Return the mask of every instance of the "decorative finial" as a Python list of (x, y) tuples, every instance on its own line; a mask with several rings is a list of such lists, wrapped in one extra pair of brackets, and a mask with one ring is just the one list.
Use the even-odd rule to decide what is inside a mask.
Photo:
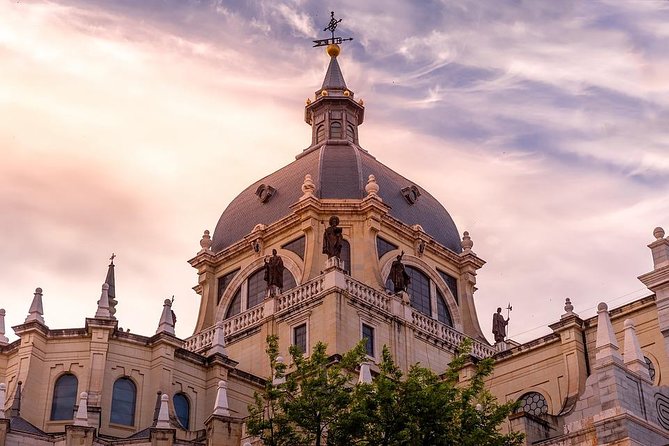
[(204, 230), (203, 236), (202, 237), (200, 241), (200, 244), (202, 248), (202, 250), (210, 250), (212, 243), (209, 230)]
[(112, 316), (110, 309), (110, 305), (108, 293), (110, 286), (105, 282), (102, 286), (102, 290), (100, 299), (98, 302), (98, 308), (95, 315), (96, 318), (111, 318)]
[(375, 177), (373, 174), (369, 174), (368, 181), (365, 187), (366, 193), (367, 191), (368, 196), (372, 196), (377, 197), (378, 195), (379, 189), (380, 189)]
[(172, 303), (172, 299), (165, 299), (163, 309), (160, 320), (159, 325), (156, 331), (156, 334), (163, 332), (173, 335), (175, 335), (174, 328), (175, 323), (174, 318), (174, 314), (171, 309)]
[(74, 425), (77, 426), (82, 426), (89, 427), (87, 402), (88, 396), (87, 392), (81, 392), (80, 396), (78, 408), (75, 416)]
[(310, 174), (306, 174), (304, 180), (303, 184), (301, 188), (303, 192), (303, 196), (301, 198), (303, 199), (314, 195), (315, 189), (315, 184), (312, 179), (312, 177)]
[(464, 231), (461, 243), (461, 246), (464, 252), (470, 252), (473, 246), (473, 241), (472, 241), (468, 231)]
[(5, 335), (6, 331), (5, 330), (5, 317), (6, 313), (5, 309), (0, 309), (0, 345), (7, 345), (8, 343), (8, 339)]
[(43, 316), (42, 293), (42, 289), (38, 287), (35, 291), (33, 300), (31, 306), (29, 310), (29, 315), (25, 318), (25, 324), (32, 321), (36, 321), (42, 324), (46, 323), (45, 322)]
[(115, 253), (112, 253), (111, 257), (110, 255), (110, 266), (113, 266), (114, 264), (114, 260), (116, 256)]
[(169, 415), (168, 405), (169, 397), (167, 394), (161, 394), (161, 401), (156, 426), (156, 428), (163, 429), (169, 429), (171, 428), (170, 424)]
[(653, 234), (657, 240), (663, 239), (665, 235), (665, 232), (663, 228), (661, 227), (656, 227), (653, 232)]
[(218, 382), (218, 387), (215, 406), (213, 413), (214, 415), (225, 416), (230, 416), (230, 412), (229, 407), (227, 395), (227, 383), (222, 380)]
[(314, 47), (328, 46), (326, 51), (331, 57), (335, 57), (339, 54), (339, 50), (340, 50), (338, 45), (345, 41), (350, 41), (354, 39), (350, 38), (344, 38), (335, 36), (335, 32), (338, 25), (343, 19), (336, 19), (334, 15), (334, 11), (332, 11), (330, 21), (327, 26), (323, 31), (331, 31), (331, 38), (325, 39), (314, 40)]
[(574, 308), (570, 300), (570, 298), (566, 298), (565, 301), (564, 311), (567, 313), (573, 313), (573, 310)]
[(645, 361), (635, 330), (635, 325), (632, 319), (626, 319), (624, 322), (624, 331), (625, 333), (624, 340), (623, 361), (627, 368), (638, 375), (639, 375), (647, 381), (651, 381), (649, 373), (648, 366)]

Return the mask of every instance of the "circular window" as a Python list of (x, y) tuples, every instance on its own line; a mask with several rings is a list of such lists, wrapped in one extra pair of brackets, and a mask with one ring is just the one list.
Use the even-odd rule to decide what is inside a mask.
[(647, 364), (650, 378), (652, 382), (655, 382), (656, 370), (654, 365), (652, 361), (648, 357), (644, 356), (645, 363)]
[(539, 416), (548, 412), (548, 408), (547, 401), (541, 393), (535, 392), (531, 392), (524, 395), (519, 399), (520, 403), (520, 406), (517, 412), (523, 412), (537, 416)]

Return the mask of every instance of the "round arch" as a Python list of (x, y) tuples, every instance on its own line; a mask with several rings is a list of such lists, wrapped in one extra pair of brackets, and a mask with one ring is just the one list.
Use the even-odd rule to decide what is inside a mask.
[[(259, 269), (264, 266), (265, 255), (254, 260), (239, 271), (231, 281), (221, 297), (215, 316), (215, 321), (223, 320), (225, 316), (228, 307), (234, 294), (249, 276)], [(277, 254), (281, 256), (285, 268), (292, 274), (297, 286), (300, 286), (302, 282), (302, 270), (296, 261), (291, 258), (289, 251), (281, 249), (277, 249)]]
[[(545, 413), (550, 415), (558, 412), (554, 406), (549, 392), (545, 389), (537, 386), (532, 386), (534, 387), (527, 388), (517, 393), (514, 398), (516, 402), (526, 397), (527, 395), (538, 394), (544, 399), (546, 405), (546, 409)], [(523, 408), (523, 405), (519, 409), (520, 412)]]
[[(458, 306), (455, 299), (450, 290), (446, 287), (437, 271), (420, 258), (405, 254), (402, 260), (405, 265), (415, 267), (428, 276), (445, 299), (447, 307), (450, 313), (453, 324), (453, 328), (463, 333), (463, 327), (462, 320)], [(388, 276), (393, 262), (401, 251), (398, 249), (387, 253), (380, 259), (381, 265), (381, 276), (385, 287), (385, 280)]]

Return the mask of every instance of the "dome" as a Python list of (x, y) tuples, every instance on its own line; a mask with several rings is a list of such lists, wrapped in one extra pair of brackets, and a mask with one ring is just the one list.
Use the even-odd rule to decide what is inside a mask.
[[(316, 187), (315, 196), (322, 199), (363, 199), (366, 195), (364, 188), (370, 174), (374, 174), (380, 188), (379, 195), (390, 208), (389, 215), (407, 225), (419, 224), (425, 232), (438, 242), (454, 252), (461, 252), (459, 233), (451, 217), (444, 207), (424, 189), (394, 171), (354, 144), (332, 145), (326, 144), (305, 151), (295, 161), (250, 185), (231, 202), (220, 217), (214, 232), (212, 250), (218, 252), (237, 242), (252, 231), (255, 225), (261, 223), (267, 225), (277, 221), (291, 213), (290, 205), (296, 203), (302, 195), (301, 187), (306, 174), (310, 174)], [(269, 198), (262, 194), (263, 190), (272, 192)]]

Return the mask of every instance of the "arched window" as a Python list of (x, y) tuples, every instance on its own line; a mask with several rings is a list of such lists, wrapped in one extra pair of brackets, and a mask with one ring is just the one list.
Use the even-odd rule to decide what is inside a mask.
[(129, 426), (133, 426), (135, 413), (136, 401), (136, 387), (133, 381), (127, 377), (122, 377), (117, 379), (113, 386), (112, 401), (110, 421), (112, 423)]
[(341, 139), (342, 137), (342, 126), (340, 122), (334, 121), (330, 123), (330, 138), (335, 139)]
[(179, 421), (182, 427), (187, 430), (189, 429), (190, 409), (190, 403), (186, 395), (182, 393), (176, 393), (173, 398), (173, 402), (174, 410)]
[[(250, 275), (246, 280), (245, 287), (240, 286), (231, 299), (226, 312), (225, 319), (229, 318), (258, 305), (264, 300), (267, 292), (267, 284), (264, 279), (265, 267), (261, 267)], [(286, 267), (283, 272), (283, 292), (296, 287), (296, 279)]]
[(51, 420), (72, 420), (74, 417), (74, 407), (77, 401), (78, 380), (74, 374), (64, 374), (57, 379), (54, 386), (51, 411)]
[(239, 314), (241, 310), (241, 289), (238, 289), (232, 299), (225, 316), (226, 319), (235, 315)]
[(407, 291), (410, 297), (412, 307), (424, 314), (431, 317), (431, 302), (430, 281), (427, 275), (426, 275), (416, 268), (410, 266), (406, 266), (405, 269), (410, 278), (410, 282), (407, 288)]
[(355, 143), (355, 129), (353, 125), (351, 124), (347, 124), (346, 129), (346, 140), (352, 143)]
[(259, 304), (264, 300), (267, 290), (267, 284), (264, 279), (264, 275), (265, 271), (263, 267), (250, 276), (247, 281), (248, 286), (247, 303), (247, 308), (249, 309)]
[(320, 124), (316, 129), (316, 142), (320, 142), (324, 141), (325, 137), (325, 126), (322, 124)]
[(451, 316), (445, 301), (444, 297), (441, 292), (437, 288), (437, 316), (439, 321), (447, 325), (452, 327), (453, 325)]
[(532, 415), (539, 416), (548, 412), (548, 406), (547, 402), (545, 398), (541, 393), (535, 392), (529, 392), (520, 397), (518, 401), (520, 401), (520, 406), (517, 412), (524, 412)]

